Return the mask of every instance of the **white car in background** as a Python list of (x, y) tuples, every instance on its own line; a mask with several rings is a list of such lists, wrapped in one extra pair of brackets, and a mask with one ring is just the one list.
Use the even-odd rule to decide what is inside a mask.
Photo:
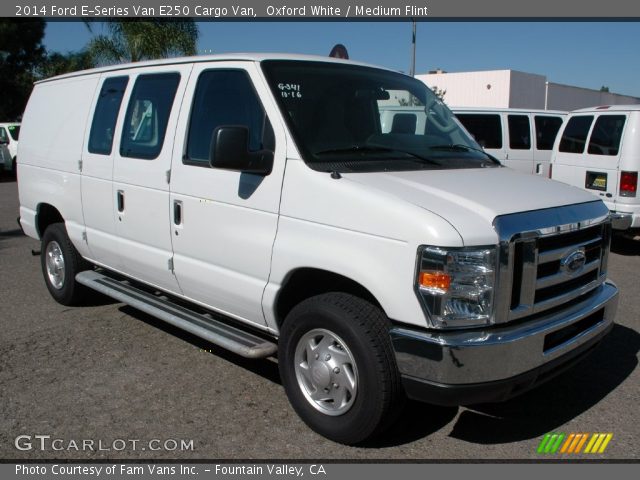
[(17, 156), (17, 151), (20, 128), (20, 123), (0, 123), (0, 170), (10, 171), (15, 173)]

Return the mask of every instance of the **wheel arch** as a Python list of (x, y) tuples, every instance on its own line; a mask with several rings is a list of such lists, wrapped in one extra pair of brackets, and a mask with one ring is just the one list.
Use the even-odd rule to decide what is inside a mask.
[(47, 203), (41, 203), (37, 205), (36, 214), (36, 229), (39, 236), (41, 239), (47, 227), (55, 223), (64, 223), (64, 218), (58, 209), (52, 205)]
[(382, 305), (372, 293), (364, 286), (358, 282), (346, 276), (324, 269), (309, 267), (300, 267), (288, 273), (276, 297), (274, 307), (275, 317), (278, 328), (282, 327), (284, 320), (293, 307), (308, 298), (325, 293), (332, 292), (348, 293), (367, 301), (371, 303), (384, 312)]

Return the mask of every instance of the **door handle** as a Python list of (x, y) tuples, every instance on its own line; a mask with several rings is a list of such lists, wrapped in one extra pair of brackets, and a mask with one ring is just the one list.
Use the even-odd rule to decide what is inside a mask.
[(118, 190), (117, 193), (117, 208), (119, 213), (123, 213), (124, 211), (124, 191), (122, 190)]
[(182, 223), (182, 202), (180, 201), (175, 200), (174, 203), (173, 207), (174, 223), (176, 225), (181, 225)]

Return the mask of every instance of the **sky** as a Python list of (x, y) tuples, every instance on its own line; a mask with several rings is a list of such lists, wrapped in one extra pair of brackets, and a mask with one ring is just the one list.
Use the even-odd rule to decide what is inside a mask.
[[(416, 74), (439, 68), (449, 72), (508, 69), (543, 75), (551, 82), (596, 89), (607, 85), (611, 92), (640, 97), (640, 57), (637, 50), (640, 39), (640, 22), (451, 22), (430, 21), (417, 23)], [(411, 21), (395, 22), (330, 22), (292, 21), (287, 22), (255, 21), (251, 22), (219, 21), (198, 22), (200, 34), (198, 42), (198, 53), (257, 52), (277, 52), (327, 55), (336, 42), (346, 45), (351, 59), (379, 65), (408, 73), (411, 60)], [(93, 36), (81, 21), (62, 21), (47, 23), (44, 42), (46, 49), (64, 53), (81, 49)], [(101, 33), (104, 25), (98, 24), (92, 27), (94, 33)]]

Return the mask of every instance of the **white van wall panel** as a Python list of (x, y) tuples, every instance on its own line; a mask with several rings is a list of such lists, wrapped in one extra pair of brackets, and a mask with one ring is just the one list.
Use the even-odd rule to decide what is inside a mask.
[[(627, 112), (627, 118), (620, 146), (620, 151), (618, 167), (618, 181), (622, 171), (637, 172), (640, 174), (640, 111)], [(636, 218), (640, 212), (640, 195), (636, 192), (636, 197), (622, 197), (616, 194), (616, 210), (635, 213), (633, 228), (638, 227), (637, 223), (640, 222), (640, 217)], [(615, 114), (619, 112), (611, 111), (610, 114)], [(603, 116), (607, 111), (603, 111)]]
[[(620, 169), (626, 171), (640, 171), (640, 111), (628, 112), (627, 124), (625, 126), (625, 132), (620, 146), (621, 150)], [(636, 197), (639, 203), (640, 201), (640, 197)]]
[(20, 164), (37, 165), (41, 167), (70, 172), (78, 172), (81, 158), (85, 129), (98, 81), (98, 76), (87, 76), (52, 82), (47, 82), (36, 85), (28, 104), (22, 123), (20, 143)]
[[(87, 255), (86, 245), (82, 239), (83, 221), (80, 191), (79, 161), (81, 157), (85, 127), (98, 79), (97, 75), (52, 82), (45, 82), (35, 86), (25, 112), (21, 129), (20, 147), (19, 194), (21, 207), (37, 212), (39, 203), (50, 204), (58, 210), (64, 219), (70, 239), (82, 255)], [(28, 228), (26, 233), (33, 234), (33, 230)]]
[(510, 70), (499, 70), (498, 71), (468, 72), (417, 75), (416, 78), (431, 87), (435, 87), (445, 91), (444, 100), (449, 107), (465, 106), (470, 107), (498, 107), (505, 108), (509, 107), (510, 93)]
[[(32, 165), (21, 165), (19, 169), (20, 200), (21, 210), (25, 208), (29, 211), (37, 212), (39, 204), (46, 203), (55, 207), (63, 217), (70, 239), (83, 256), (88, 255), (88, 249), (82, 238), (83, 226), (83, 219), (80, 198), (80, 175), (76, 173), (71, 173), (37, 167)], [(25, 233), (38, 239), (36, 232), (26, 228)], [(27, 215), (27, 225), (36, 219), (29, 220), (30, 215)]]
[(20, 206), (19, 210), (20, 220), (20, 224), (24, 233), (28, 236), (35, 239), (40, 239), (36, 229), (36, 211), (32, 209), (22, 206)]

